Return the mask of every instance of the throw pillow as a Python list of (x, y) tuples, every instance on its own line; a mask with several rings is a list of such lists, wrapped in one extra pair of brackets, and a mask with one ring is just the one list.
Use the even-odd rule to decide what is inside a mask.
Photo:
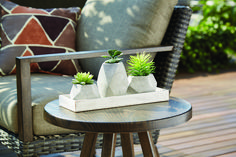
[[(87, 0), (86, 4), (82, 10), (81, 18), (78, 22), (77, 37), (77, 50), (113, 49), (136, 48), (156, 46), (160, 45), (161, 42), (167, 28), (175, 5), (177, 4), (178, 0), (118, 0)], [(88, 71), (97, 76), (100, 66), (105, 59), (99, 58), (95, 58), (93, 59), (84, 59), (79, 61), (81, 66), (83, 70)]]
[[(64, 8), (42, 9), (31, 8), (27, 7), (21, 6), (12, 2), (4, 0), (0, 0), (1, 18), (1, 34), (2, 42), (0, 54), (0, 75), (5, 75), (12, 74), (16, 72), (15, 58), (18, 56), (30, 56), (43, 54), (64, 53), (75, 52), (75, 47), (76, 32), (77, 20), (81, 14), (80, 8), (76, 7), (72, 8)], [(68, 60), (64, 61), (55, 61), (49, 62), (31, 63), (31, 72), (45, 72), (65, 74), (72, 75), (81, 70), (80, 69), (77, 60)]]

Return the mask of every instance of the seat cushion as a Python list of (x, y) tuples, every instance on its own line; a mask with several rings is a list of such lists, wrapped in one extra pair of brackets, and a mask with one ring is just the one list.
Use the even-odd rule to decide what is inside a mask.
[[(0, 75), (5, 75), (12, 74), (16, 72), (15, 57), (20, 56), (30, 56), (43, 54), (62, 53), (67, 53), (75, 51), (75, 47), (76, 31), (77, 21), (80, 15), (80, 8), (76, 7), (72, 8), (64, 8), (40, 9), (24, 7), (14, 3), (4, 0), (0, 0), (0, 7), (2, 15), (1, 20), (1, 34), (2, 42), (0, 54)], [(42, 72), (46, 71), (48, 72), (72, 75), (79, 71), (79, 66), (77, 60), (68, 60), (66, 61), (56, 61), (48, 62), (32, 63), (31, 68), (32, 72)]]
[[(32, 94), (33, 121), (33, 128), (34, 134), (39, 135), (48, 135), (52, 134), (71, 133), (76, 131), (58, 127), (50, 124), (44, 120), (43, 115), (43, 109), (45, 104), (53, 100), (58, 99), (58, 95), (63, 94), (67, 94), (70, 92), (72, 85), (72, 77), (68, 76), (60, 76), (45, 74), (32, 74), (31, 78)], [(17, 103), (16, 80), (16, 75), (7, 75), (9, 76), (0, 77), (0, 125), (5, 128), (17, 134), (18, 133), (17, 108)]]
[[(78, 21), (77, 38), (77, 50), (86, 50), (109, 49), (116, 49), (135, 48), (156, 46), (160, 45), (160, 44), (165, 33), (175, 5), (177, 4), (178, 0), (128, 0), (87, 0), (87, 1), (82, 11), (80, 20)], [(87, 59), (79, 60), (83, 70), (88, 71), (97, 76), (100, 67), (104, 60), (103, 58), (97, 58), (93, 59)], [(126, 58), (124, 62), (127, 60)]]

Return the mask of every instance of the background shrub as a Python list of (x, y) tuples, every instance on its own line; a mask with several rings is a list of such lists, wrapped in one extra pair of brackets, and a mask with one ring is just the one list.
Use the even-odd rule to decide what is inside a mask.
[[(192, 7), (193, 11), (198, 11), (202, 12), (203, 18), (198, 25), (194, 26), (189, 26), (182, 55), (180, 60), (179, 71), (186, 71), (192, 73), (196, 71), (205, 71), (209, 72), (216, 71), (220, 69), (228, 67), (230, 62), (231, 56), (236, 56), (236, 8), (235, 3), (230, 3), (225, 0), (199, 0), (200, 7)], [(236, 0), (233, 0), (229, 2), (236, 2)], [(211, 4), (208, 3), (211, 2)]]

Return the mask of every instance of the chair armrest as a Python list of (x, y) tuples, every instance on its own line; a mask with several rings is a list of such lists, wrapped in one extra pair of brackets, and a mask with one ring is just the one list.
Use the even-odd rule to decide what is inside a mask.
[[(33, 141), (32, 113), (31, 100), (31, 88), (30, 67), (30, 63), (38, 62), (53, 61), (63, 60), (76, 59), (83, 59), (87, 58), (100, 57), (103, 55), (107, 55), (107, 50), (97, 50), (95, 51), (84, 51), (69, 53), (60, 53), (56, 54), (40, 55), (33, 56), (17, 57), (16, 60), (16, 68), (17, 74), (16, 72), (17, 82), (17, 90), (18, 112), (18, 122), (19, 138), (25, 142), (28, 142)], [(138, 52), (142, 52), (144, 51), (148, 53), (163, 52), (170, 52), (173, 50), (173, 46), (162, 46), (158, 47), (145, 48), (135, 49), (131, 49), (121, 50), (124, 54), (125, 55), (135, 54)]]

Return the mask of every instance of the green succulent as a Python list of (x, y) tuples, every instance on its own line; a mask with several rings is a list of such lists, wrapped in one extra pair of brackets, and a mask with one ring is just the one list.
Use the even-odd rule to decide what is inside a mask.
[(75, 75), (74, 76), (75, 79), (72, 79), (72, 83), (75, 84), (85, 85), (88, 84), (93, 84), (94, 82), (94, 80), (92, 80), (93, 76), (93, 75), (88, 72), (89, 73), (84, 72), (86, 73), (79, 72)]
[(154, 63), (155, 64), (152, 60), (150, 61), (151, 56), (150, 54), (146, 54), (145, 52), (141, 53), (137, 53), (137, 55), (135, 56), (130, 56), (130, 59), (127, 61), (128, 65), (128, 69), (127, 71), (129, 75), (134, 76), (148, 76), (150, 74), (155, 72), (155, 67)]
[(109, 59), (104, 62), (106, 63), (116, 63), (120, 62), (123, 58), (119, 58), (122, 54), (122, 52), (117, 50), (108, 50), (108, 52), (109, 56), (102, 56), (103, 58), (107, 58)]

